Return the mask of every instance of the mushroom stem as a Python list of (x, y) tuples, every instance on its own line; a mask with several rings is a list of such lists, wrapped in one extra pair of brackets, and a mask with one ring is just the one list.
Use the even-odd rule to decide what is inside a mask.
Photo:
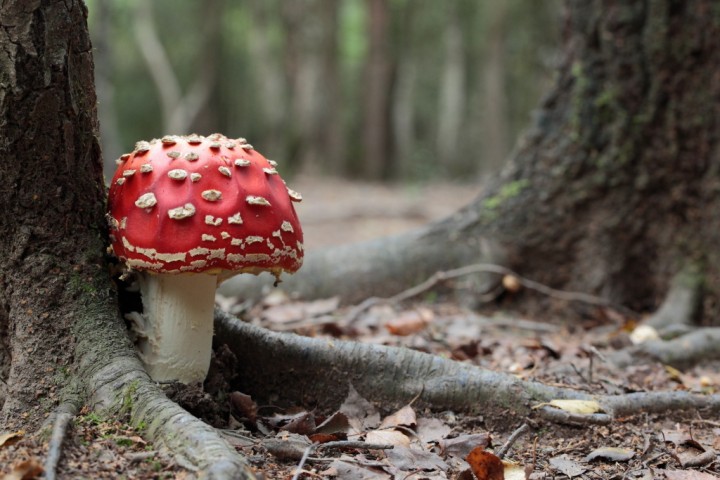
[(137, 346), (139, 355), (152, 379), (156, 381), (178, 381), (186, 384), (201, 382), (205, 379), (209, 368), (212, 346), (214, 301), (217, 284), (217, 276), (202, 274), (182, 274), (170, 275), (141, 273), (139, 278), (144, 314), (135, 317), (135, 324), (133, 328), (138, 337)]

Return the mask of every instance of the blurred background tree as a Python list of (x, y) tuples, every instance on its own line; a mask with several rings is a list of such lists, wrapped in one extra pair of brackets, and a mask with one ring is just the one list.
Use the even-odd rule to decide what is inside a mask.
[(209, 0), (88, 0), (97, 67), (96, 78), (107, 177), (115, 170), (114, 160), (140, 139), (159, 137), (167, 133), (215, 133), (246, 137), (268, 157), (281, 161), (284, 174), (318, 174), (374, 180), (423, 181), (434, 179), (463, 179), (472, 181), (502, 165), (531, 112), (552, 79), (559, 42), (561, 3), (557, 0), (503, 0), (482, 2), (475, 0)]

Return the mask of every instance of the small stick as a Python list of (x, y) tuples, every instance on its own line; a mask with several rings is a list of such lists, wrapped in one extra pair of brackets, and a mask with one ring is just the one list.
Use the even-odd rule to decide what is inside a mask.
[(606, 299), (585, 293), (560, 290), (552, 288), (535, 281), (520, 276), (512, 270), (503, 266), (494, 264), (475, 264), (446, 271), (438, 271), (422, 283), (405, 290), (393, 296), (385, 298), (377, 297), (368, 298), (352, 309), (346, 319), (349, 323), (353, 321), (364, 311), (375, 305), (383, 303), (398, 303), (423, 293), (442, 281), (478, 273), (494, 273), (502, 275), (511, 275), (517, 278), (521, 285), (527, 288), (551, 297), (566, 301), (578, 301), (592, 305), (611, 307), (630, 313), (635, 313), (625, 307), (613, 303)]
[(49, 444), (47, 457), (44, 464), (45, 476), (46, 480), (55, 480), (57, 477), (57, 468), (60, 458), (62, 450), (62, 446), (68, 427), (74, 416), (70, 413), (66, 412), (59, 412), (57, 415), (53, 425), (53, 429)]
[(514, 431), (503, 445), (499, 448), (495, 454), (498, 458), (503, 459), (507, 454), (512, 447), (513, 444), (525, 433), (530, 430), (530, 426), (526, 423), (524, 423)]

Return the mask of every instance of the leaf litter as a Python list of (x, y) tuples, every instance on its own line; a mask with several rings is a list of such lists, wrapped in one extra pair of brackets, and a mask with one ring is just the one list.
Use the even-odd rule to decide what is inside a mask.
[[(713, 393), (720, 384), (717, 362), (681, 371), (654, 364), (640, 364), (618, 369), (602, 359), (602, 352), (632, 345), (622, 316), (600, 310), (579, 315), (571, 322), (560, 322), (555, 319), (529, 320), (491, 312), (474, 312), (446, 303), (377, 304), (352, 319), (349, 308), (339, 307), (336, 298), (307, 303), (278, 296), (265, 302), (239, 311), (244, 320), (275, 330), (289, 331), (308, 336), (346, 339), (411, 348), (557, 386), (598, 393), (622, 393), (647, 390), (683, 390)], [(372, 403), (350, 388), (345, 401), (336, 412), (318, 412), (301, 408), (289, 410), (257, 405), (248, 394), (232, 390), (220, 402), (228, 420), (217, 426), (217, 410), (211, 422), (266, 478), (409, 479), (474, 479), (468, 455), (478, 447), (492, 456), (518, 426), (504, 419), (448, 412), (419, 411), (410, 404), (393, 412)], [(720, 447), (720, 422), (695, 415), (667, 418), (651, 415), (616, 419), (611, 425), (575, 426), (536, 423), (529, 432), (518, 438), (502, 462), (504, 479), (618, 478), (720, 479), (716, 452)], [(110, 422), (93, 422), (82, 416), (70, 434), (70, 442), (60, 465), (60, 477), (116, 478), (119, 471), (132, 478), (193, 478), (193, 474), (141, 442), (141, 432)], [(8, 431), (5, 443), (0, 442), (0, 478), (38, 478), (34, 467), (43, 465), (43, 442)], [(578, 405), (551, 402), (543, 408), (594, 410), (593, 404)], [(86, 458), (100, 459), (108, 468), (87, 462)], [(203, 408), (194, 412), (203, 417)]]

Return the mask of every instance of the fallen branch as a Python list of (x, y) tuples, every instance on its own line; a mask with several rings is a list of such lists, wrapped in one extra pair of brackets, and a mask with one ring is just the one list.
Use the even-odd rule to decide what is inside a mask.
[[(479, 273), (494, 273), (502, 275), (511, 275), (524, 287), (538, 292), (547, 296), (569, 302), (576, 301), (596, 306), (611, 307), (620, 311), (634, 313), (625, 307), (611, 302), (604, 298), (580, 292), (565, 291), (552, 288), (521, 276), (509, 268), (494, 264), (483, 263), (470, 265), (446, 271), (439, 271), (423, 282), (390, 297), (372, 297), (365, 300), (351, 310), (346, 317), (347, 321), (352, 322), (364, 311), (378, 304), (394, 304), (402, 302), (428, 291), (441, 282)], [(491, 292), (493, 299), (497, 296), (495, 292)]]

